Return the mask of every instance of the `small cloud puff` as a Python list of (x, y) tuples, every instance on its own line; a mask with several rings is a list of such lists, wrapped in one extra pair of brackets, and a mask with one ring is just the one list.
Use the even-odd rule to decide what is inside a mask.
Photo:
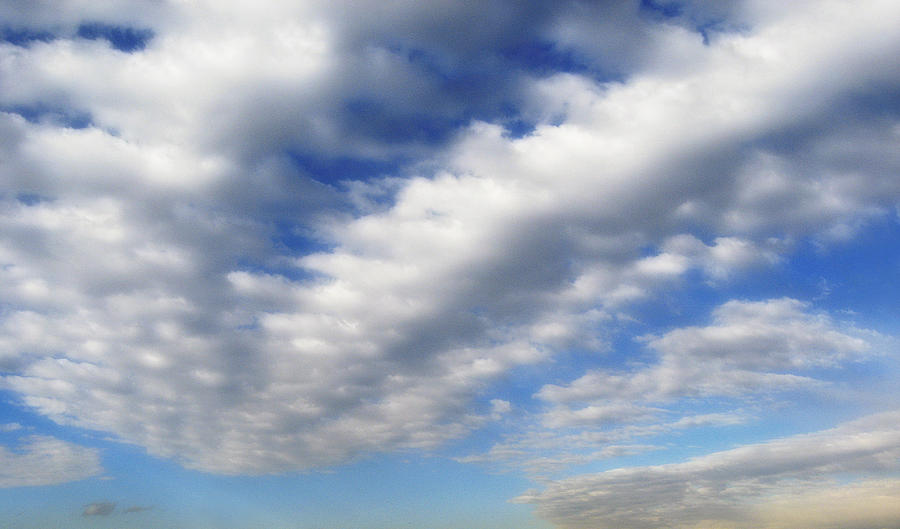
[(117, 503), (107, 502), (96, 502), (85, 505), (81, 516), (107, 516), (114, 512)]

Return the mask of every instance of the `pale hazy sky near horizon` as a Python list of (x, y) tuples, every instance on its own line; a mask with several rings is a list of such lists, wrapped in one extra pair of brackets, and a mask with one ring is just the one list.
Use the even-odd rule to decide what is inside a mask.
[(900, 1), (770, 0), (472, 1), (0, 0), (0, 528), (270, 529), (895, 529), (900, 527), (900, 323)]

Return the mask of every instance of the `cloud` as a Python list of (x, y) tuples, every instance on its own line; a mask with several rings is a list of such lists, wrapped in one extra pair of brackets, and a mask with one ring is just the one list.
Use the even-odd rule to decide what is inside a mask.
[(114, 512), (117, 503), (107, 502), (96, 502), (85, 505), (82, 516), (107, 516)]
[(607, 420), (620, 421), (628, 415), (611, 413), (615, 409), (630, 410), (632, 415), (642, 415), (636, 402), (663, 403), (686, 397), (739, 396), (755, 392), (788, 390), (814, 385), (816, 381), (803, 375), (804, 371), (817, 367), (834, 367), (845, 361), (860, 358), (870, 347), (864, 336), (868, 331), (841, 328), (826, 315), (806, 313), (806, 304), (793, 299), (784, 298), (755, 302), (732, 300), (718, 307), (713, 311), (713, 324), (705, 327), (689, 327), (672, 330), (660, 336), (649, 336), (641, 339), (659, 354), (657, 362), (625, 373), (591, 372), (565, 386), (545, 385), (538, 394), (541, 399), (556, 404), (587, 402), (595, 403), (580, 409), (559, 408), (548, 412), (547, 422), (558, 425), (573, 424), (579, 420), (600, 421)]
[[(547, 406), (537, 416), (537, 424), (527, 424), (492, 447), (487, 453), (461, 459), (506, 468), (522, 468), (538, 474), (562, 470), (568, 466), (623, 455), (612, 448), (633, 445), (639, 438), (645, 451), (657, 437), (688, 429), (720, 427), (744, 423), (752, 418), (754, 405), (763, 396), (771, 406), (798, 391), (821, 393), (828, 389), (828, 371), (837, 372), (848, 362), (858, 361), (870, 354), (870, 341), (878, 335), (842, 324), (825, 314), (811, 312), (808, 305), (793, 299), (782, 298), (763, 301), (731, 300), (713, 310), (711, 325), (677, 328), (658, 336), (640, 337), (657, 356), (645, 363), (634, 362), (629, 370), (592, 370), (566, 385), (546, 384), (534, 395)], [(710, 407), (724, 411), (709, 414)]]
[[(657, 450), (660, 448), (652, 445), (626, 445), (610, 444), (598, 450), (578, 450), (535, 451), (533, 447), (521, 441), (515, 443), (496, 444), (486, 453), (455, 458), (457, 462), (482, 464), (502, 472), (523, 472), (533, 478), (542, 481), (548, 476), (570, 468), (595, 462)], [(569, 439), (558, 438), (554, 440), (564, 443)]]
[[(899, 489), (900, 483), (895, 479), (900, 453), (900, 431), (897, 427), (898, 413), (888, 412), (845, 423), (833, 429), (744, 446), (691, 459), (684, 462), (656, 466), (623, 468), (551, 482), (544, 491), (531, 491), (517, 498), (518, 502), (535, 504), (541, 516), (562, 527), (628, 528), (673, 527), (847, 527), (858, 528), (895, 525), (900, 518), (900, 509), (882, 503)], [(859, 472), (868, 477), (859, 480)]]
[(520, 425), (523, 431), (508, 432), (501, 441), (495, 444), (487, 452), (455, 458), (458, 462), (480, 464), (501, 472), (524, 472), (540, 482), (546, 481), (549, 477), (571, 472), (575, 468), (595, 462), (615, 459), (647, 452), (664, 450), (665, 446), (654, 444), (656, 438), (666, 434), (677, 435), (682, 431), (691, 428), (712, 428), (736, 425), (748, 422), (750, 418), (745, 413), (739, 412), (686, 415), (674, 421), (646, 421), (639, 424), (620, 424), (615, 427), (599, 429), (595, 422), (548, 424), (532, 424)]
[(103, 472), (98, 451), (91, 448), (84, 447), (50, 437), (33, 435), (25, 437), (15, 449), (0, 446), (0, 488), (53, 485), (80, 480), (99, 475)]
[[(502, 24), (472, 24), (484, 16), (482, 5), (452, 2), (435, 7), (402, 1), (376, 17), (383, 3), (282, 5), (263, 12), (237, 2), (157, 4), (145, 15), (71, 1), (22, 19), (53, 30), (55, 38), (28, 44), (0, 43), (0, 118), (3, 192), (0, 198), (0, 290), (9, 307), (0, 317), (1, 385), (28, 407), (62, 424), (102, 431), (190, 467), (218, 473), (271, 473), (334, 465), (377, 451), (434, 447), (480, 426), (502, 409), (474, 414), (471, 403), (491, 400), (490, 386), (515, 367), (546, 360), (573, 343), (595, 351), (606, 347), (598, 326), (698, 269), (715, 283), (748, 266), (772, 263), (796, 239), (845, 232), (894, 207), (900, 194), (894, 145), (899, 112), (886, 112), (876, 121), (842, 119), (873, 106), (860, 86), (896, 87), (896, 4), (872, 1), (865, 10), (823, 0), (772, 12), (756, 2), (741, 5), (742, 31), (724, 31), (707, 42), (687, 25), (642, 15), (636, 2), (618, 7), (649, 41), (630, 46), (622, 62), (580, 49), (614, 50), (628, 31), (584, 32), (606, 15), (575, 2), (550, 11), (544, 3), (497, 2), (489, 8)], [(816, 362), (789, 348), (749, 366), (685, 344), (709, 329), (664, 336), (651, 344), (666, 358), (687, 354), (709, 357), (734, 379), (697, 386), (670, 377), (669, 398), (698, 387), (705, 392), (808, 382), (802, 377), (765, 371), (768, 362)], [(513, 51), (521, 39), (552, 42), (551, 53), (571, 53), (588, 71), (532, 72)], [(119, 51), (106, 39), (77, 39), (81, 8), (96, 23), (153, 31), (143, 50)], [(636, 417), (649, 411), (641, 404), (570, 411), (560, 425)], [(535, 124), (530, 135), (511, 134), (502, 110), (508, 102), (516, 118)], [(783, 309), (801, 327), (836, 331), (788, 306)], [(776, 345), (807, 343), (783, 328)], [(617, 381), (638, 398), (647, 393), (628, 377)], [(853, 354), (849, 338), (830, 351)], [(89, 115), (82, 127), (60, 116)], [(807, 344), (827, 350), (829, 335)]]

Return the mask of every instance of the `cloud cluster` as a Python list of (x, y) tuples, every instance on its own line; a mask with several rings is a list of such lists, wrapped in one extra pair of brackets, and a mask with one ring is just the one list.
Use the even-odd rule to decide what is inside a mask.
[[(24, 404), (60, 423), (99, 430), (195, 468), (222, 473), (280, 472), (335, 464), (375, 451), (431, 447), (464, 434), (505, 410), (489, 393), (490, 384), (516, 366), (542, 361), (572, 344), (601, 350), (598, 325), (696, 269), (714, 283), (745, 267), (774, 263), (796, 237), (838, 237), (893, 209), (900, 197), (896, 144), (900, 111), (879, 112), (879, 120), (843, 119), (884, 108), (861, 85), (897, 92), (896, 2), (873, 0), (864, 9), (826, 0), (775, 10), (766, 1), (740, 2), (741, 31), (723, 30), (707, 37), (693, 30), (699, 1), (679, 21), (667, 21), (629, 1), (620, 7), (629, 24), (594, 37), (583, 26), (608, 14), (577, 2), (549, 9), (546, 3), (494, 2), (489, 9), (469, 2), (397, 2), (375, 17), (383, 3), (304, 3), (261, 11), (233, 1), (157, 4), (139, 17), (115, 2), (89, 7), (74, 0), (29, 14), (4, 3), (9, 20), (50, 36), (0, 44), (0, 182), (0, 294), (6, 303), (0, 317), (0, 387), (18, 394)], [(655, 399), (683, 395), (688, 387), (722, 395), (800, 378), (764, 370), (820, 362), (810, 353), (854, 354), (861, 343), (802, 313), (795, 301), (731, 305), (719, 309), (717, 326), (668, 334), (650, 342), (667, 359), (704, 357), (732, 379), (693, 385), (689, 365), (673, 364), (681, 378), (664, 378), (656, 368), (635, 376), (673, 384)], [(783, 316), (797, 324), (773, 336), (773, 351), (744, 360), (727, 353), (740, 344), (721, 339), (709, 350), (693, 341), (715, 339), (716, 327), (774, 328), (771, 319)], [(620, 380), (624, 402), (573, 411), (560, 425), (641, 416), (647, 387), (628, 376)], [(143, 49), (118, 50), (113, 34), (87, 39), (78, 28), (90, 22), (150, 31)], [(629, 60), (608, 59), (630, 25), (653, 37), (628, 47)], [(516, 119), (535, 125), (528, 135), (513, 134)], [(484, 15), (500, 24), (471, 23)]]
[(538, 397), (557, 406), (547, 412), (544, 421), (549, 427), (584, 426), (637, 421), (660, 410), (651, 406), (663, 405), (686, 398), (737, 397), (762, 392), (773, 392), (814, 387), (818, 381), (803, 374), (815, 367), (837, 367), (841, 361), (860, 358), (870, 347), (858, 329), (854, 335), (840, 331), (827, 316), (806, 314), (803, 304), (796, 300), (784, 298), (760, 302), (730, 301), (716, 308), (713, 314), (714, 322), (711, 326), (675, 329), (662, 335), (642, 338), (658, 355), (656, 362), (624, 373), (597, 371), (588, 373), (566, 386), (546, 385), (538, 392)]
[[(691, 459), (684, 462), (656, 466), (624, 468), (552, 482), (542, 491), (532, 491), (518, 497), (515, 501), (535, 504), (540, 514), (561, 527), (586, 528), (726, 527), (865, 528), (893, 525), (900, 516), (900, 508), (890, 498), (900, 490), (900, 482), (896, 478), (900, 465), (900, 434), (897, 411), (859, 419), (825, 431), (744, 446)], [(867, 479), (853, 478), (862, 473)]]
[(0, 488), (52, 485), (80, 480), (99, 475), (103, 472), (97, 450), (80, 446), (51, 437), (34, 435), (24, 438), (16, 450), (0, 446)]
[[(799, 391), (823, 394), (833, 390), (827, 373), (838, 373), (847, 363), (862, 361), (870, 352), (875, 333), (841, 324), (825, 314), (809, 313), (807, 305), (793, 299), (785, 298), (756, 302), (732, 300), (715, 308), (711, 326), (675, 328), (659, 336), (639, 337), (656, 355), (645, 363), (631, 362), (627, 370), (591, 370), (566, 385), (546, 384), (534, 395), (545, 406), (532, 423), (525, 422), (521, 431), (512, 432), (485, 453), (463, 457), (460, 461), (484, 464), (501, 469), (518, 469), (541, 478), (590, 463), (665, 448), (656, 444), (663, 435), (675, 435), (687, 429), (723, 427), (750, 422), (761, 399), (771, 404)], [(724, 410), (710, 414), (709, 408)]]

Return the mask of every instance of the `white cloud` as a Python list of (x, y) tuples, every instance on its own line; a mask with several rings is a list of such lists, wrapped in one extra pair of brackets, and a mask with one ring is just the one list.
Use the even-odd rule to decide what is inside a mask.
[(685, 396), (736, 395), (757, 390), (777, 390), (783, 385), (788, 389), (804, 382), (798, 373), (815, 366), (833, 366), (846, 359), (857, 358), (870, 347), (859, 330), (841, 330), (827, 316), (806, 313), (804, 304), (796, 300), (785, 298), (760, 302), (730, 301), (715, 309), (713, 325), (703, 327), (688, 327), (670, 331), (661, 336), (643, 337), (649, 346), (660, 354), (657, 362), (629, 373), (610, 373), (599, 371), (588, 374), (565, 387), (550, 385), (543, 387), (538, 396), (550, 402), (586, 401), (604, 398), (645, 401), (664, 401)]
[(621, 372), (591, 371), (566, 386), (545, 385), (536, 396), (555, 406), (546, 412), (544, 422), (550, 427), (631, 422), (648, 418), (654, 410), (647, 405), (665, 406), (684, 398), (733, 397), (815, 387), (823, 383), (804, 374), (814, 367), (836, 367), (849, 360), (860, 359), (870, 346), (864, 336), (869, 332), (851, 328), (843, 329), (825, 315), (807, 313), (806, 305), (796, 300), (784, 298), (758, 302), (730, 301), (715, 309), (711, 326), (675, 329), (660, 336), (643, 337), (649, 347), (658, 352), (658, 359), (648, 365)]
[(15, 449), (0, 446), (0, 488), (53, 485), (80, 480), (99, 475), (103, 472), (97, 450), (77, 445), (50, 437), (33, 435), (25, 437)]
[[(572, 343), (602, 350), (597, 323), (698, 268), (717, 281), (750, 264), (772, 262), (789, 239), (848, 226), (897, 203), (900, 187), (889, 175), (899, 166), (890, 139), (897, 116), (805, 133), (791, 154), (771, 147), (772, 138), (797, 123), (827, 123), (864, 104), (853, 90), (872, 81), (897, 86), (888, 64), (896, 58), (895, 3), (871, 2), (866, 9), (825, 1), (805, 3), (778, 16), (751, 8), (746, 32), (721, 34), (708, 46), (684, 28), (636, 21), (658, 43), (629, 50), (641, 63), (618, 83), (599, 84), (587, 75), (484, 75), (485, 108), (469, 109), (466, 102), (482, 100), (443, 82), (475, 61), (484, 72), (506, 71), (478, 61), (482, 49), (509, 45), (524, 26), (577, 48), (586, 44), (577, 9), (560, 16), (513, 2), (492, 7), (506, 24), (444, 24), (441, 11), (402, 1), (373, 19), (376, 2), (355, 8), (314, 3), (253, 11), (240, 2), (177, 3), (133, 22), (117, 6), (85, 12), (104, 22), (144, 24), (156, 33), (144, 51), (128, 54), (72, 35), (80, 2), (66, 2), (57, 14), (43, 8), (33, 21), (70, 27), (55, 40), (0, 48), (0, 102), (8, 108), (42, 104), (91, 115), (92, 126), (77, 131), (49, 118), (33, 123), (6, 112), (0, 116), (3, 137), (0, 268), (3, 299), (9, 306), (0, 319), (2, 387), (17, 393), (27, 405), (58, 422), (104, 431), (195, 468), (224, 473), (278, 472), (335, 464), (373, 451), (435, 446), (485, 423), (468, 406), (510, 368), (543, 360)], [(787, 304), (798, 329), (784, 329), (760, 316), (782, 348), (746, 367), (687, 342), (713, 339), (714, 327), (667, 335), (651, 343), (668, 359), (677, 349), (714, 359), (732, 379), (685, 385), (695, 375), (679, 364), (673, 378), (651, 370), (649, 379), (667, 382), (660, 396), (806, 382), (797, 376), (763, 371), (768, 362), (817, 362), (793, 346), (851, 355), (859, 344)], [(379, 207), (354, 216), (349, 199), (300, 157), (309, 153), (379, 162), (407, 155), (420, 161)], [(446, 147), (391, 125), (434, 108), (450, 123), (492, 113), (507, 98), (549, 111), (531, 135), (514, 140), (500, 125), (475, 122)], [(568, 412), (561, 425), (608, 419), (634, 409), (618, 405)], [(451, 2), (442, 4), (449, 18), (473, 19), (483, 7)], [(298, 257), (290, 237), (306, 238), (331, 248)], [(624, 378), (625, 394), (644, 396), (641, 381)], [(403, 43), (389, 40), (397, 27), (409, 29)], [(690, 233), (695, 225), (714, 235), (705, 241)], [(869, 161), (850, 172), (844, 162), (862, 157)], [(793, 331), (832, 331), (808, 339)]]
[[(801, 390), (822, 392), (829, 382), (808, 375), (815, 368), (837, 370), (848, 362), (861, 360), (869, 353), (871, 332), (839, 324), (826, 315), (811, 313), (807, 305), (792, 299), (783, 298), (758, 302), (730, 301), (713, 310), (713, 321), (709, 326), (674, 329), (662, 335), (641, 338), (659, 356), (645, 364), (634, 364), (629, 371), (592, 370), (566, 385), (547, 384), (535, 395), (548, 406), (539, 414), (539, 423), (523, 433), (510, 435), (486, 453), (463, 460), (501, 466), (561, 471), (567, 464), (579, 464), (598, 459), (612, 447), (644, 438), (653, 442), (660, 436), (691, 428), (719, 427), (743, 423), (749, 419), (748, 410), (761, 395), (772, 405), (785, 393)], [(711, 404), (720, 409), (737, 408), (731, 411), (715, 413), (704, 412)]]
[[(897, 525), (900, 514), (895, 502), (882, 503), (897, 492), (900, 483), (895, 479), (900, 459), (900, 433), (897, 412), (889, 412), (846, 423), (830, 430), (744, 446), (691, 459), (685, 462), (655, 466), (624, 468), (551, 482), (544, 491), (530, 491), (515, 500), (535, 504), (540, 515), (561, 527), (624, 528), (678, 527), (795, 527), (801, 529), (816, 527), (843, 527), (862, 528)], [(864, 472), (866, 479), (853, 478)]]

